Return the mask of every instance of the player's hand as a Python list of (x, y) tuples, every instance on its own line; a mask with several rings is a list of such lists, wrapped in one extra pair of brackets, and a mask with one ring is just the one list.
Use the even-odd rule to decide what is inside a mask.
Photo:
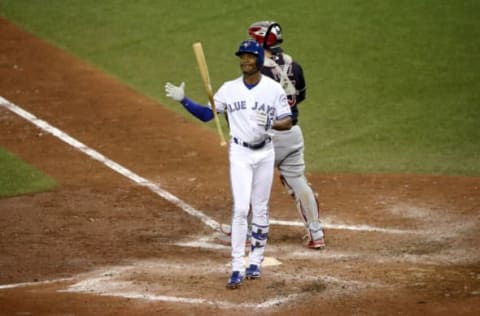
[(183, 82), (179, 85), (181, 86), (176, 86), (169, 82), (167, 82), (165, 86), (166, 96), (174, 100), (179, 102), (183, 100), (185, 96), (184, 87), (185, 87), (185, 83)]
[(256, 116), (257, 122), (257, 124), (264, 127), (266, 131), (272, 128), (273, 122), (273, 118), (271, 114), (264, 112), (257, 112), (257, 118)]

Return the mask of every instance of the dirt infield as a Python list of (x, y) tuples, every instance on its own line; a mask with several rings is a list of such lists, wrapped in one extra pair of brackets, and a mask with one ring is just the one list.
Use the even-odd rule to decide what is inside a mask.
[[(275, 179), (270, 212), (274, 220), (266, 253), (272, 264), (265, 267), (262, 280), (246, 281), (239, 290), (232, 291), (225, 288), (229, 272), (229, 247), (216, 243), (214, 230), (209, 223), (229, 223), (231, 205), (226, 149), (219, 146), (217, 136), (204, 126), (194, 124), (136, 92), (95, 68), (26, 33), (5, 20), (0, 19), (0, 96), (89, 147), (76, 148), (23, 118), (4, 102), (0, 108), (0, 145), (54, 178), (61, 184), (55, 191), (0, 200), (0, 315), (375, 315), (480, 315), (480, 178), (409, 175), (308, 174), (309, 179), (319, 194), (328, 247), (321, 252), (302, 248), (303, 230), (293, 203)], [(104, 155), (97, 160), (87, 154), (93, 152)]]

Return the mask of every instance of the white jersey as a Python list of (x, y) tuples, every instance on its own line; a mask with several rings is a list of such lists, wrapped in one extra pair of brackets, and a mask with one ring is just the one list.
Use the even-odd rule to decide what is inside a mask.
[(243, 77), (238, 78), (224, 83), (216, 93), (214, 97), (214, 101), (218, 112), (227, 112), (231, 137), (235, 137), (249, 143), (257, 143), (265, 140), (268, 133), (263, 126), (258, 126), (256, 120), (257, 112), (262, 112), (267, 113), (275, 119), (281, 119), (291, 115), (291, 112), (286, 95), (280, 84), (274, 80), (266, 76), (262, 75), (258, 84), (249, 90), (243, 81)]

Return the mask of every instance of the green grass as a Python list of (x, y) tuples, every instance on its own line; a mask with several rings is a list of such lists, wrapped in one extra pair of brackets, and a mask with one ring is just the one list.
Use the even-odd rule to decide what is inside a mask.
[(273, 19), (283, 25), (285, 41), (283, 47), (304, 67), (308, 86), (307, 99), (301, 106), (300, 122), (305, 134), (307, 171), (330, 172), (381, 173), (385, 172), (480, 175), (480, 57), (480, 1), (472, 0), (375, 0), (277, 1), (223, 1), (205, 0), (165, 1), (100, 1), (86, 0), (52, 1), (0, 0), (0, 14), (37, 35), (110, 73), (133, 88), (184, 115), (190, 117), (181, 107), (164, 96), (165, 81), (186, 82), (187, 95), (200, 102), (207, 102), (190, 44), (198, 40), (202, 41), (215, 90), (224, 81), (239, 75), (238, 60), (233, 54), (240, 42), (245, 39), (247, 26), (256, 20)]
[(28, 164), (20, 160), (8, 152), (1, 148), (0, 149), (0, 198), (14, 196), (18, 195), (51, 190), (55, 188), (57, 184), (54, 180)]

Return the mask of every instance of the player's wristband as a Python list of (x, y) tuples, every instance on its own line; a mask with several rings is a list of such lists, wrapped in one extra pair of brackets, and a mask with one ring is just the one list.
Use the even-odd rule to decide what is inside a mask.
[(193, 115), (202, 121), (205, 122), (209, 121), (214, 117), (212, 109), (208, 107), (198, 104), (191, 100), (185, 97), (186, 98), (182, 99), (181, 104)]

